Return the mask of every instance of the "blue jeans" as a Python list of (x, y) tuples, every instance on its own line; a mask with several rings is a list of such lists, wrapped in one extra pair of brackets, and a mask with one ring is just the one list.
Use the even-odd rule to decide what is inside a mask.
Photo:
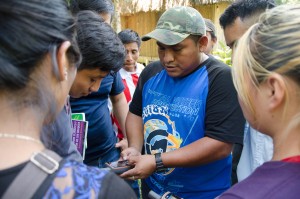
[(120, 157), (120, 149), (118, 148), (114, 148), (111, 150), (102, 157), (98, 159), (98, 164), (99, 168), (104, 168), (106, 167), (105, 163), (109, 162), (113, 162), (118, 160)]

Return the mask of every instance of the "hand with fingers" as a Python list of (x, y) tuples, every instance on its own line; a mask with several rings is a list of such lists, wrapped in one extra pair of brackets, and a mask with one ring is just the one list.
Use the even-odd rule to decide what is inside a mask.
[(115, 147), (118, 148), (122, 149), (120, 150), (122, 151), (128, 148), (128, 140), (125, 138), (121, 140), (117, 143), (116, 143)]
[(123, 150), (122, 150), (120, 159), (122, 160), (126, 160), (131, 156), (140, 156), (141, 154), (141, 152), (137, 150), (137, 149), (133, 147), (128, 147), (130, 148), (127, 148)]
[(127, 171), (121, 174), (120, 177), (131, 180), (142, 179), (146, 178), (152, 174), (156, 170), (156, 166), (155, 159), (154, 155), (140, 155), (138, 156), (129, 156), (127, 160), (130, 165), (134, 165), (134, 168)]

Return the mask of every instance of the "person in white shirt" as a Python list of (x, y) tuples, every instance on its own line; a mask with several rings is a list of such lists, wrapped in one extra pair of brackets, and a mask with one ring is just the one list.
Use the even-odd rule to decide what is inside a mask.
[[(141, 43), (140, 35), (139, 37), (138, 33), (133, 30), (129, 29), (125, 29), (118, 33), (118, 36), (124, 45), (124, 46), (126, 50), (126, 55), (123, 66), (120, 70), (119, 72), (121, 76), (125, 89), (124, 88), (124, 92), (128, 105), (131, 101), (140, 75), (145, 66), (137, 62), (139, 55)], [(117, 135), (119, 139), (124, 139), (123, 134), (117, 120), (114, 115), (112, 115), (113, 123), (115, 132)], [(116, 144), (120, 146), (120, 143)]]

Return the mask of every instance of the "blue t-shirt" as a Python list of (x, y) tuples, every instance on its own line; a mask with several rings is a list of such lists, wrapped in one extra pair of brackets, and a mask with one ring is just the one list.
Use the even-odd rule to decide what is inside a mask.
[[(148, 154), (162, 153), (178, 149), (187, 145), (206, 136), (222, 141), (231, 143), (238, 142), (242, 142), (244, 121), (238, 102), (236, 94), (232, 81), (229, 67), (212, 58), (210, 58), (199, 66), (197, 70), (185, 77), (179, 78), (171, 78), (163, 68), (155, 75), (151, 77), (146, 81), (142, 79), (143, 84), (142, 89), (142, 116), (144, 124), (144, 133), (145, 153)], [(161, 194), (169, 191), (183, 198), (214, 198), (230, 187), (231, 165), (231, 155), (223, 159), (207, 164), (199, 166), (184, 168), (172, 168), (163, 173), (155, 173), (146, 179), (148, 186), (157, 193)], [(130, 111), (134, 113), (139, 113), (138, 106), (133, 105), (130, 105)]]
[(108, 99), (109, 95), (117, 95), (124, 91), (124, 86), (121, 78), (119, 73), (112, 73), (104, 78), (98, 91), (87, 96), (75, 99), (76, 98), (71, 98), (71, 107), (73, 113), (79, 113), (84, 112), (86, 116), (86, 120), (89, 122), (88, 127), (87, 142), (88, 146), (86, 150), (84, 163), (88, 164), (90, 162), (94, 162), (103, 156), (107, 153), (114, 148), (117, 141), (116, 136), (113, 130), (111, 121), (110, 114), (108, 107)]

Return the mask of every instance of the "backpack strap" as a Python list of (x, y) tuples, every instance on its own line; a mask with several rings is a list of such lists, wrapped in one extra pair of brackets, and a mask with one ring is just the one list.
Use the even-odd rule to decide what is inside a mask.
[(52, 151), (46, 149), (42, 152), (35, 153), (31, 156), (30, 160), (22, 170), (13, 181), (6, 191), (3, 195), (3, 199), (15, 199), (19, 198), (26, 199), (30, 199), (35, 193), (43, 182), (49, 175), (53, 174), (57, 171), (59, 167), (59, 162), (63, 159), (58, 155)]

